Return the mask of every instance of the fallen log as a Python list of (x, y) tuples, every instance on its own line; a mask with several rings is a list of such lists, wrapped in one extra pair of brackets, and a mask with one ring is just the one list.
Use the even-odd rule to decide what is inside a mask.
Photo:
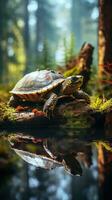
[[(11, 108), (10, 112), (6, 112), (6, 115), (4, 110), (4, 116), (0, 115), (0, 128), (3, 130), (15, 130), (17, 129), (22, 130), (26, 129), (26, 130), (30, 129), (31, 130), (35, 129), (43, 128), (45, 129), (49, 127), (52, 128), (58, 127), (73, 128), (73, 129), (78, 128), (82, 128), (80, 129), (95, 127), (95, 128), (99, 127), (104, 128), (108, 128), (112, 127), (112, 106), (110, 102), (108, 103), (107, 108), (105, 103), (104, 109), (101, 110), (97, 108), (95, 108), (88, 104), (83, 100), (78, 99), (80, 100), (73, 100), (66, 102), (64, 102), (56, 106), (53, 117), (52, 116), (49, 120), (46, 116), (44, 112), (40, 111), (36, 108), (32, 110), (23, 110), (18, 112), (18, 111), (12, 108)], [(5, 108), (6, 110), (6, 111), (10, 108)]]

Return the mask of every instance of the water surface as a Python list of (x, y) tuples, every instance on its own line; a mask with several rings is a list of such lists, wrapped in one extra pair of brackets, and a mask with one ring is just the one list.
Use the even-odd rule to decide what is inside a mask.
[(25, 132), (11, 133), (1, 132), (0, 143), (0, 199), (16, 200), (70, 200), (74, 199), (79, 200), (87, 200), (110, 199), (112, 182), (112, 144), (111, 140), (110, 131), (95, 133), (91, 131), (91, 132), (86, 134), (84, 130), (68, 130), (64, 131), (60, 130), (38, 130), (34, 132)]

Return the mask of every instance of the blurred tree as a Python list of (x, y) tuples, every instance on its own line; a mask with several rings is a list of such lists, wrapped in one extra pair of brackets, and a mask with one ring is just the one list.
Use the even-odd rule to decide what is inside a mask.
[[(93, 10), (97, 5), (97, 1), (95, 0), (91, 2), (86, 0), (72, 0), (71, 13), (71, 30), (75, 35), (76, 39), (75, 44), (76, 42), (76, 48), (79, 48), (82, 44), (84, 42), (83, 40), (83, 36), (85, 33), (83, 29), (83, 27), (87, 27), (95, 20), (90, 19), (91, 14)], [(89, 31), (86, 31), (86, 35), (87, 33)]]
[(4, 69), (7, 70), (7, 30), (6, 32), (7, 26), (7, 17), (8, 19), (7, 10), (7, 6), (8, 0), (4, 1), (5, 0), (1, 0), (0, 3), (0, 42), (1, 40), (0, 45), (0, 82), (4, 81), (3, 80)]
[(44, 40), (43, 48), (42, 57), (42, 62), (41, 62), (43, 66), (44, 69), (47, 69), (45, 68), (49, 69), (53, 69), (55, 66), (55, 59), (53, 58), (52, 51), (47, 40)]
[[(35, 46), (37, 54), (36, 52), (36, 55), (39, 63), (39, 57), (43, 55), (44, 59), (45, 58), (46, 44), (45, 40), (47, 40), (47, 42), (51, 48), (52, 53), (50, 54), (53, 54), (54, 45), (56, 44), (57, 36), (57, 35), (54, 23), (53, 6), (54, 5), (51, 5), (49, 0), (43, 1), (45, 0), (36, 0), (38, 5), (38, 8), (36, 12), (37, 23), (36, 28), (36, 41)], [(54, 42), (55, 39), (55, 44)], [(46, 64), (47, 66), (47, 63)]]
[[(24, 65), (25, 60), (24, 47), (22, 33), (22, 28), (21, 24), (23, 21), (21, 20), (22, 16), (21, 4), (21, 0), (15, 0), (11, 1), (9, 0), (3, 1), (4, 0), (0, 1), (0, 24), (1, 28), (0, 33), (0, 41), (1, 39), (0, 48), (0, 81), (3, 83), (8, 84), (10, 80), (11, 81), (12, 81), (12, 77), (14, 78), (16, 74), (17, 70), (19, 72), (22, 72)], [(19, 70), (16, 69), (18, 68)]]
[(72, 0), (71, 15), (71, 31), (75, 34), (77, 41), (76, 40), (76, 45), (77, 47), (79, 42), (80, 43), (79, 46), (81, 46), (82, 40), (82, 30), (81, 21), (83, 14), (83, 8), (82, 3), (81, 1), (83, 0), (77, 0), (79, 1)]
[(23, 74), (25, 66), (26, 61), (26, 57), (25, 52), (23, 36), (22, 35), (23, 31), (21, 31), (21, 29), (15, 24), (13, 24), (10, 31), (9, 30), (8, 45), (8, 52), (9, 50), (8, 57), (8, 64), (10, 80), (12, 79), (15, 83), (17, 81), (17, 77), (19, 78)]
[(112, 25), (112, 11), (111, 13), (112, 7), (112, 1), (110, 0), (99, 0), (99, 24), (98, 35), (99, 33), (98, 42), (98, 57), (99, 55), (98, 63), (99, 71), (100, 89), (101, 95), (103, 94), (107, 98), (111, 98), (112, 96), (112, 92), (110, 89), (112, 85)]
[(112, 75), (112, 11), (112, 1), (110, 0), (99, 0), (99, 76), (102, 77), (102, 75), (108, 76)]

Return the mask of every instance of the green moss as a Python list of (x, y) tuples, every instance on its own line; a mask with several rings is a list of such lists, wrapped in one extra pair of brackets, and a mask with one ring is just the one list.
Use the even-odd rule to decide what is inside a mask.
[(112, 99), (109, 100), (105, 102), (100, 106), (100, 110), (102, 111), (107, 109), (111, 109), (112, 107)]
[(15, 109), (11, 107), (4, 103), (0, 103), (0, 119), (3, 120), (15, 120), (15, 115), (14, 117)]
[(80, 73), (80, 69), (78, 69), (75, 65), (72, 69), (68, 70), (65, 72), (64, 73), (64, 77), (68, 77), (74, 75), (76, 75)]
[(99, 98), (98, 96), (92, 96), (91, 99), (90, 108), (91, 108), (97, 111), (101, 111), (99, 112), (107, 110), (112, 108), (112, 99), (108, 100), (104, 100), (103, 98)]

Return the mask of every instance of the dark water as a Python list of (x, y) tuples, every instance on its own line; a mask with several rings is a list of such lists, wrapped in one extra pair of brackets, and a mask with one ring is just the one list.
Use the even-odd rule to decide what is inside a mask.
[(101, 132), (94, 133), (93, 131), (87, 133), (83, 130), (67, 130), (63, 132), (62, 130), (56, 130), (56, 127), (55, 130), (40, 130), (33, 132), (25, 132), (11, 133), (1, 132), (0, 143), (0, 199), (9, 200), (78, 200), (96, 200), (111, 199), (112, 177), (112, 144), (110, 135), (111, 131)]

